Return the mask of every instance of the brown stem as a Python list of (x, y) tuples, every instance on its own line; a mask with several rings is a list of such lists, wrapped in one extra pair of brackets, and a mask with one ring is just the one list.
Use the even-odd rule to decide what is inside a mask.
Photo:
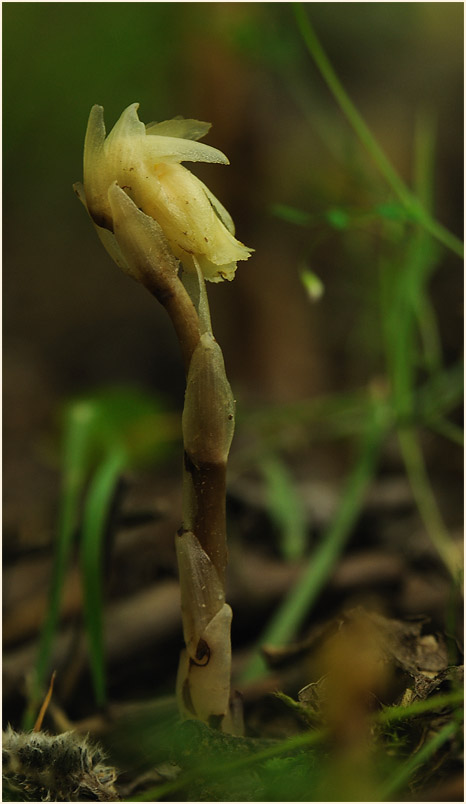
[(226, 463), (205, 463), (197, 467), (191, 460), (187, 452), (185, 452), (185, 469), (192, 483), (195, 510), (192, 523), (189, 523), (189, 527), (195, 534), (200, 544), (216, 567), (221, 583), (225, 584), (225, 573), (227, 562), (226, 522)]
[[(184, 522), (183, 526), (193, 531), (207, 554), (211, 559), (218, 571), (220, 580), (224, 583), (227, 560), (226, 527), (226, 461), (194, 463), (191, 459), (189, 453), (185, 450), (185, 469), (190, 479), (194, 512), (191, 522)], [(200, 340), (199, 318), (193, 303), (180, 279), (163, 271), (155, 277), (152, 271), (141, 271), (145, 286), (165, 308), (170, 316), (181, 346), (185, 370), (187, 375), (193, 353)]]

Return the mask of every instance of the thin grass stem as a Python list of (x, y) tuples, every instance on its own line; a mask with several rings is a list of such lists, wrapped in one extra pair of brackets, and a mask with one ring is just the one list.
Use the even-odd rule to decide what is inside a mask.
[(398, 438), (408, 477), (418, 509), (428, 534), (439, 555), (455, 580), (457, 580), (460, 572), (459, 552), (456, 548), (444, 523), (430, 484), (418, 438), (417, 432), (411, 428), (399, 427), (398, 432)]
[(308, 51), (339, 106), (358, 137), (370, 155), (388, 184), (410, 215), (427, 231), (441, 243), (461, 258), (464, 254), (462, 241), (428, 213), (415, 195), (411, 192), (393, 167), (382, 149), (379, 145), (342, 85), (318, 39), (306, 13), (303, 2), (293, 3), (297, 24)]
[[(364, 495), (375, 473), (380, 446), (388, 428), (387, 410), (385, 403), (374, 403), (366, 430), (362, 437), (359, 457), (348, 480), (338, 512), (315, 553), (311, 558), (307, 568), (295, 587), (291, 591), (267, 626), (259, 642), (259, 646), (266, 644), (280, 645), (293, 638), (325, 584), (352, 530), (364, 500)], [(263, 658), (257, 651), (241, 676), (241, 682), (251, 681), (265, 674), (266, 668)]]
[(464, 447), (464, 430), (453, 422), (450, 421), (444, 418), (438, 418), (434, 420), (426, 422), (426, 426), (433, 431), (460, 447)]

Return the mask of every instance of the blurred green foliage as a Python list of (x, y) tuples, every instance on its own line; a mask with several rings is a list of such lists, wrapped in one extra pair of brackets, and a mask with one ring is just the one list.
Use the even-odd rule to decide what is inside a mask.
[(306, 551), (308, 538), (306, 512), (302, 501), (296, 491), (293, 479), (285, 463), (276, 456), (265, 456), (260, 463), (260, 469), (264, 477), (266, 488), (266, 506), (270, 517), (278, 532), (280, 551), (283, 557), (289, 561), (302, 559)]
[[(308, 729), (287, 739), (266, 741), (232, 738), (209, 729), (204, 724), (192, 721), (177, 725), (162, 713), (162, 723), (157, 727), (157, 709), (153, 711), (152, 728), (143, 712), (129, 725), (128, 720), (121, 726), (121, 734), (112, 734), (112, 748), (123, 761), (128, 761), (128, 751), (133, 762), (141, 756), (158, 757), (169, 745), (172, 757), (183, 769), (173, 781), (162, 782), (141, 793), (130, 796), (132, 801), (176, 800), (182, 794), (185, 800), (230, 800), (233, 796), (240, 801), (345, 801), (349, 791), (367, 792), (370, 784), (370, 798), (355, 798), (350, 800), (386, 800), (397, 791), (406, 790), (407, 786), (447, 742), (460, 739), (462, 689), (447, 694), (434, 696), (425, 701), (418, 701), (408, 706), (384, 707), (370, 721), (376, 737), (366, 762), (362, 766), (354, 759), (345, 765), (343, 749), (337, 756), (328, 739), (328, 730), (324, 728)], [(425, 740), (421, 750), (411, 752), (401, 730), (412, 728), (428, 712), (453, 711), (453, 719)], [(138, 752), (129, 744), (127, 732), (138, 733)]]
[[(428, 283), (439, 262), (441, 252), (439, 244), (461, 256), (463, 243), (433, 219), (435, 138), (431, 117), (420, 116), (415, 144), (415, 171), (413, 192), (399, 177), (343, 87), (316, 35), (303, 4), (295, 2), (294, 7), (299, 28), (310, 54), (355, 133), (395, 195), (401, 201), (403, 214), (393, 214), (393, 204), (384, 205), (380, 214), (381, 242), (379, 269), (381, 292), (379, 312), (385, 348), (388, 388), (387, 401), (379, 393), (374, 394), (373, 409), (366, 424), (359, 455), (353, 466), (337, 514), (311, 558), (306, 571), (270, 620), (261, 639), (261, 644), (281, 644), (295, 634), (330, 575), (361, 510), (365, 492), (375, 475), (380, 447), (394, 424), (411, 488), (427, 533), (456, 585), (461, 583), (461, 556), (445, 525), (425, 466), (416, 416), (417, 386), (421, 367), (434, 377), (443, 371), (443, 363), (436, 319), (429, 301)], [(335, 229), (346, 230), (349, 218), (343, 210), (333, 209), (326, 214), (327, 223)], [(242, 674), (246, 681), (265, 673), (265, 663), (261, 655), (256, 655)], [(277, 210), (294, 223), (302, 223), (303, 218), (289, 217), (287, 206)], [(274, 506), (269, 504), (273, 518), (277, 516)], [(447, 419), (446, 433), (451, 424)]]
[(50, 664), (53, 642), (58, 625), (63, 586), (70, 561), (74, 538), (79, 536), (82, 573), (85, 621), (88, 638), (91, 672), (97, 704), (102, 705), (106, 699), (106, 693), (103, 621), (103, 565), (105, 542), (112, 504), (122, 472), (131, 467), (154, 466), (166, 459), (180, 439), (180, 417), (170, 412), (162, 401), (139, 390), (125, 388), (100, 391), (69, 403), (63, 415), (62, 487), (48, 609), (42, 632), (24, 719), (24, 729), (32, 728)]

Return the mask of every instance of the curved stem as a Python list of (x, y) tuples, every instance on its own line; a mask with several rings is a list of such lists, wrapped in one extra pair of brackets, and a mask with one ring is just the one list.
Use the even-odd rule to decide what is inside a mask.
[(149, 270), (144, 277), (143, 283), (149, 291), (165, 308), (172, 321), (181, 349), (185, 372), (187, 376), (192, 356), (199, 342), (201, 334), (198, 315), (193, 303), (184, 286), (179, 278), (162, 274), (156, 278)]

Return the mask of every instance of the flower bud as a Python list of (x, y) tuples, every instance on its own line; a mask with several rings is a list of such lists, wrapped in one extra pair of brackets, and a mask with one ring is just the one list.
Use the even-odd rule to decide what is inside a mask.
[[(247, 260), (252, 252), (235, 238), (233, 221), (227, 211), (204, 184), (180, 163), (184, 161), (198, 161), (228, 164), (226, 156), (213, 147), (197, 142), (210, 128), (209, 124), (198, 121), (179, 118), (146, 126), (138, 119), (136, 102), (126, 109), (108, 136), (106, 137), (102, 106), (94, 106), (90, 114), (84, 147), (84, 186), (76, 185), (76, 191), (87, 208), (105, 246), (120, 267), (122, 262), (118, 246), (114, 241), (115, 223), (109, 192), (116, 182), (141, 211), (159, 224), (174, 255), (181, 260), (186, 271), (195, 271), (195, 257), (205, 278), (214, 282), (233, 278), (237, 260)], [(110, 234), (104, 235), (102, 229)]]

